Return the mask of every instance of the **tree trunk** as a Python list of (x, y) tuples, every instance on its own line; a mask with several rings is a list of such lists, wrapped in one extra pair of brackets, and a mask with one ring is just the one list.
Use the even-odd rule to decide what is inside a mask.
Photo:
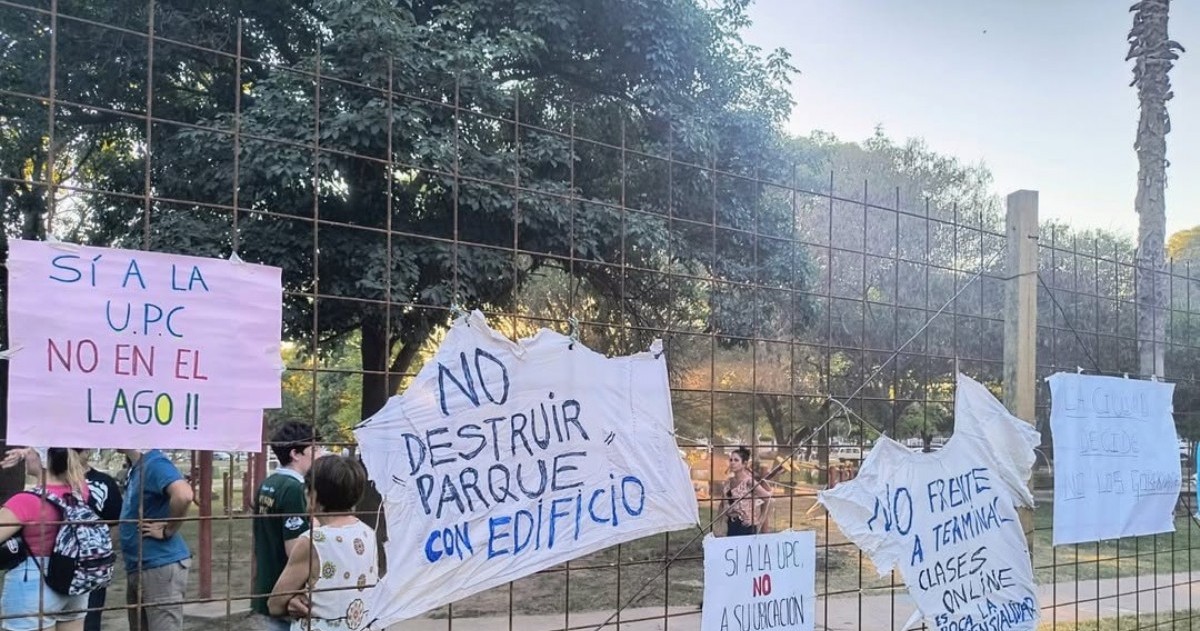
[[(819, 484), (826, 486), (829, 482), (830, 452), (829, 445), (829, 432), (827, 424), (822, 437), (819, 432), (809, 437), (810, 444), (815, 442), (818, 446), (816, 456), (820, 472), (818, 480)], [(827, 400), (822, 405), (820, 409), (820, 417), (823, 419), (828, 419), (831, 411), (831, 403)]]
[[(403, 376), (410, 371), (412, 364), (430, 333), (430, 326), (424, 322), (418, 322), (413, 326), (407, 327), (397, 340), (389, 340), (386, 329), (382, 324), (366, 323), (361, 328), (362, 345), (360, 354), (363, 372), (363, 391), (361, 405), (362, 419), (368, 418), (382, 408), (390, 397), (396, 394)], [(392, 359), (393, 350), (397, 341), (402, 346)]]
[[(362, 385), (361, 418), (368, 418), (383, 408), (389, 398), (396, 393), (401, 375), (409, 371), (412, 363), (429, 334), (429, 327), (424, 324), (409, 328), (407, 333), (400, 336), (401, 349), (392, 360), (393, 340), (389, 339), (388, 330), (384, 323), (368, 319), (361, 328), (361, 342), (360, 355), (362, 366)], [(357, 507), (358, 517), (376, 531), (378, 545), (380, 577), (386, 570), (386, 557), (383, 544), (387, 539), (386, 521), (381, 518), (382, 498), (372, 483), (367, 489)]]
[(360, 355), (363, 373), (362, 382), (361, 418), (366, 419), (383, 407), (392, 393), (389, 389), (389, 381), (387, 371), (391, 353), (391, 347), (385, 327), (373, 324), (364, 324), (361, 328), (361, 340)]
[[(388, 377), (385, 373), (388, 367), (391, 348), (387, 335), (386, 327), (364, 323), (361, 329), (361, 341), (360, 354), (362, 366), (362, 387), (361, 418), (366, 419), (383, 407), (390, 395)], [(381, 578), (386, 572), (387, 563), (384, 545), (387, 539), (386, 520), (382, 519), (382, 498), (372, 482), (366, 490), (357, 507), (359, 519), (368, 524), (376, 533), (379, 563), (378, 572)]]
[(1135, 59), (1134, 82), (1137, 87), (1140, 115), (1135, 145), (1139, 163), (1138, 184), (1135, 207), (1139, 217), (1136, 277), (1139, 366), (1141, 374), (1164, 376), (1166, 321), (1165, 234), (1166, 136), (1171, 127), (1166, 105), (1171, 96), (1169, 73), (1180, 47), (1168, 38), (1169, 0), (1144, 0), (1135, 6), (1134, 24), (1129, 36), (1129, 58)]
[(781, 451), (790, 452), (794, 438), (789, 427), (787, 411), (783, 404), (781, 395), (760, 395), (760, 401), (767, 421), (771, 427), (776, 448)]

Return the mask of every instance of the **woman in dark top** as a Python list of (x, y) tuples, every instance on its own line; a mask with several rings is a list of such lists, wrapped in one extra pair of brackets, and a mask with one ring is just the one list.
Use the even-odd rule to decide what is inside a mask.
[[(92, 467), (88, 461), (89, 449), (75, 449), (84, 465), (87, 484), (89, 488), (89, 503), (102, 521), (109, 522), (115, 527), (119, 520), (122, 507), (122, 499), (121, 488), (113, 476)], [(101, 614), (106, 602), (106, 587), (90, 592), (88, 607), (89, 611), (85, 619), (84, 631), (102, 631)]]
[(771, 494), (764, 484), (756, 480), (750, 467), (750, 451), (743, 447), (734, 451), (729, 457), (729, 468), (730, 474), (725, 483), (722, 503), (727, 515), (727, 536), (757, 535), (764, 525)]

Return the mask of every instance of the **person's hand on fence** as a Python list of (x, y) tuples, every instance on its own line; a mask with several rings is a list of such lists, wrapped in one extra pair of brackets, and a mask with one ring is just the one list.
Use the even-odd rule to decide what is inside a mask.
[(33, 449), (26, 447), (24, 448), (15, 448), (11, 449), (6, 453), (4, 458), (0, 462), (0, 468), (8, 469), (13, 467), (22, 462)]
[(8, 469), (23, 463), (27, 465), (26, 474), (36, 477), (41, 477), (41, 457), (38, 449), (31, 447), (23, 447), (21, 448), (14, 448), (8, 451), (0, 462), (0, 468)]
[(303, 619), (309, 616), (311, 603), (305, 594), (296, 594), (290, 598), (287, 604), (287, 612), (290, 617), (298, 619)]

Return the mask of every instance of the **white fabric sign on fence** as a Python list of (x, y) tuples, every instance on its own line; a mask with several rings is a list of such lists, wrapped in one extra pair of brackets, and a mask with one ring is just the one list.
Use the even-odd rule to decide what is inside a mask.
[(746, 629), (768, 629), (780, 631), (806, 631), (815, 629), (815, 533), (811, 531), (786, 531), (781, 533), (736, 537), (715, 537), (710, 534), (704, 540), (704, 602), (701, 631), (730, 631)]
[(865, 460), (856, 478), (817, 495), (841, 531), (869, 556), (882, 577), (898, 568), (920, 612), (931, 629), (1001, 629), (1005, 631), (1032, 631), (1037, 628), (1039, 613), (1028, 547), (1017, 514), (1017, 506), (1033, 507), (1034, 499), (1028, 485), (1040, 436), (1031, 425), (1013, 416), (979, 383), (959, 374), (955, 399), (954, 433), (941, 451), (920, 454), (883, 435)]
[(369, 475), (383, 496), (388, 530), (386, 549), (389, 570), (369, 597), (368, 608), (376, 629), (603, 548), (653, 534), (693, 527), (699, 523), (697, 503), (688, 470), (676, 446), (666, 365), (657, 340), (649, 352), (610, 359), (548, 329), (515, 343), (488, 327), (481, 312), (457, 318), (436, 355), (426, 363), (409, 388), (354, 431)]
[(1178, 440), (1172, 415), (1174, 384), (1070, 373), (1058, 373), (1047, 378), (1051, 389), (1051, 424), (1054, 448), (1054, 506), (1053, 545), (1061, 545), (1174, 531), (1174, 510), (1180, 494), (1182, 475)]

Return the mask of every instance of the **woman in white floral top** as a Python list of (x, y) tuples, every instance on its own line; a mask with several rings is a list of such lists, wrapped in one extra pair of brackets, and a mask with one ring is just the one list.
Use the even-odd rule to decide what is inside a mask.
[(307, 616), (293, 621), (291, 631), (356, 631), (370, 622), (369, 612), (364, 609), (366, 591), (374, 586), (378, 579), (377, 547), (374, 532), (350, 513), (365, 491), (367, 475), (360, 463), (350, 457), (329, 455), (317, 459), (306, 476), (309, 505), (321, 521), (311, 532), (301, 536), (293, 550), (268, 602), (272, 615), (281, 616), (307, 609)]

